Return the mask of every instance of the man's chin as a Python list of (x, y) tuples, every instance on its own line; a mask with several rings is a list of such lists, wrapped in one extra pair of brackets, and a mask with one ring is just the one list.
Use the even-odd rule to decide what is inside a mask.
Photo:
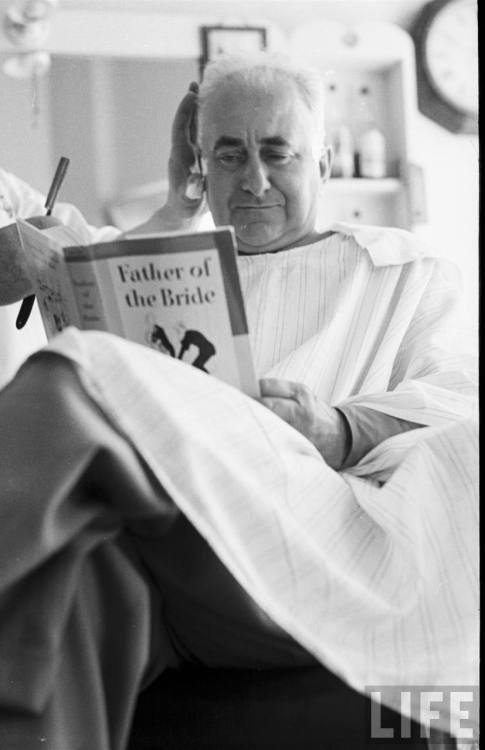
[(262, 231), (254, 227), (248, 231), (247, 228), (241, 229), (236, 226), (235, 229), (238, 247), (239, 252), (252, 253), (261, 253), (283, 249), (286, 245), (284, 236), (273, 232), (266, 232), (263, 227)]

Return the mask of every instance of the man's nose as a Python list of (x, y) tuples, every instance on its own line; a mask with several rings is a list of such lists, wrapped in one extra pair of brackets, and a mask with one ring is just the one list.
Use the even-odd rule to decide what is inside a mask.
[(261, 197), (271, 186), (269, 178), (267, 165), (260, 158), (250, 158), (246, 163), (241, 181), (241, 188), (246, 191), (251, 193), (257, 197)]

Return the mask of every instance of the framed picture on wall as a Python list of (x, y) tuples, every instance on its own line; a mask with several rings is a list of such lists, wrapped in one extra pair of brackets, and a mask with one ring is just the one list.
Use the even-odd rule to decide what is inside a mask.
[(201, 78), (206, 64), (221, 54), (231, 54), (255, 52), (265, 50), (267, 45), (267, 35), (265, 27), (239, 26), (226, 26), (218, 25), (216, 26), (205, 26), (201, 27), (201, 35), (202, 51), (200, 69)]

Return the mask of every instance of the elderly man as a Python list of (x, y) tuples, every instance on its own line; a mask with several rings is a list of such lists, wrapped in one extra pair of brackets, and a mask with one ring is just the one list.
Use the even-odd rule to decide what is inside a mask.
[[(464, 351), (452, 271), (402, 231), (338, 226), (320, 234), (316, 228), (319, 187), (328, 175), (330, 156), (322, 141), (322, 100), (318, 79), (310, 72), (265, 55), (251, 59), (223, 59), (209, 66), (199, 93), (193, 85), (175, 116), (168, 202), (139, 231), (193, 227), (203, 208), (203, 182), (215, 223), (235, 226), (241, 276), (256, 367), (262, 377), (260, 403), (178, 361), (105, 334), (67, 331), (29, 361), (0, 396), (1, 423), (15, 426), (2, 440), (4, 502), (1, 553), (3, 679), (0, 696), (6, 737), (14, 737), (11, 747), (34, 747), (33, 737), (49, 737), (53, 747), (124, 748), (138, 689), (166, 667), (189, 661), (215, 666), (291, 666), (321, 662), (360, 690), (367, 684), (473, 682), (476, 594), (472, 578), (475, 559), (474, 389), (471, 360)], [(201, 174), (192, 169), (200, 153), (193, 145), (193, 116), (198, 101)]]

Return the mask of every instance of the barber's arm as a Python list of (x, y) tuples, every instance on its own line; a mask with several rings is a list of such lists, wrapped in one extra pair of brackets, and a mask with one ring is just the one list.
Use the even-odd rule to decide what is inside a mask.
[(337, 470), (354, 465), (374, 447), (387, 438), (405, 431), (424, 426), (413, 422), (395, 418), (371, 409), (360, 407), (350, 407), (335, 408), (317, 400), (310, 390), (304, 384), (269, 378), (260, 380), (261, 394), (260, 402), (296, 429), (312, 442), (329, 466)]

